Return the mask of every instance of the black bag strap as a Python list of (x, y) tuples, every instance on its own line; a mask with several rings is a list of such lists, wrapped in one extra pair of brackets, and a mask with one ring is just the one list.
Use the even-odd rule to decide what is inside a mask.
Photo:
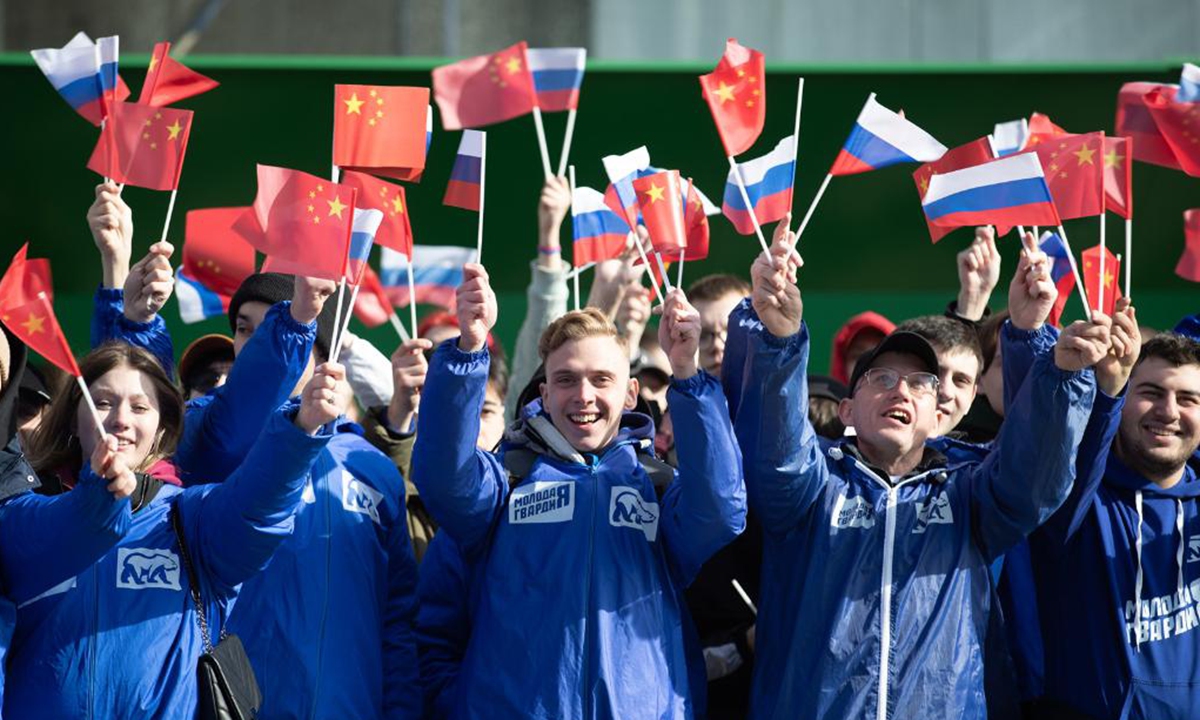
[[(506, 451), (503, 458), (503, 464), (508, 475), (510, 492), (528, 475), (537, 459), (539, 453), (525, 446), (517, 446)], [(653, 452), (639, 445), (635, 451), (640, 464), (651, 480), (657, 492), (661, 494), (674, 478), (674, 470), (669, 464), (653, 455)]]
[[(200, 591), (200, 585), (198, 576), (191, 561), (182, 525), (181, 514), (176, 504), (170, 511), (172, 525), (180, 548), (182, 560), (189, 580), (190, 594), (196, 613), (205, 653), (213, 653), (213, 648), (210, 631)], [(218, 641), (225, 640), (226, 634), (223, 627)]]

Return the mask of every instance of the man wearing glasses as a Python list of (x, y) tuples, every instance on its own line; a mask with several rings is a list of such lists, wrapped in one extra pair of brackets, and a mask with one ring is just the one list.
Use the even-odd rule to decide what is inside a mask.
[[(752, 269), (752, 302), (738, 307), (730, 321), (750, 329), (735, 428), (743, 451), (748, 497), (766, 529), (751, 717), (862, 718), (984, 717), (983, 646), (990, 612), (988, 563), (1047, 519), (1070, 492), (1076, 452), (1096, 393), (1091, 366), (1109, 351), (1107, 318), (1065, 330), (1052, 355), (1040, 355), (1016, 396), (995, 448), (983, 461), (951, 462), (924, 443), (939, 426), (937, 356), (927, 341), (915, 333), (895, 332), (857, 364), (838, 414), (858, 435), (831, 444), (819, 440), (807, 418), (806, 373), (809, 341), (791, 248), (795, 234), (777, 233), (770, 255), (760, 256)], [(1048, 275), (1025, 255), (1017, 272), (1031, 297), (1054, 302)], [(1003, 342), (1016, 343), (1035, 329), (1006, 325)]]

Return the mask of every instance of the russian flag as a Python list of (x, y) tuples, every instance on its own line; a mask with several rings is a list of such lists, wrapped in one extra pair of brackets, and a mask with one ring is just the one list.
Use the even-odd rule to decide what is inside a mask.
[(1180, 85), (1175, 98), (1177, 102), (1200, 102), (1200, 68), (1191, 63), (1185, 63), (1182, 71)]
[[(452, 246), (438, 246), (414, 245), (412, 265), (416, 303), (436, 304), (449, 309), (454, 309), (456, 291), (463, 279), (463, 264), (477, 261), (475, 248)], [(403, 254), (386, 247), (381, 247), (380, 279), (386, 290), (389, 298), (394, 306), (403, 306), (409, 303), (409, 293), (407, 273), (410, 260)]]
[(1067, 300), (1073, 290), (1075, 279), (1067, 249), (1057, 233), (1047, 231), (1042, 234), (1039, 243), (1039, 247), (1048, 257), (1051, 262), (1051, 279), (1055, 284), (1058, 294), (1057, 298), (1048, 318), (1051, 324), (1058, 325)]
[(1060, 220), (1044, 177), (1041, 163), (1036, 153), (1023, 153), (990, 162), (932, 176), (922, 202), (923, 209), (930, 223), (942, 227), (989, 225), (1060, 225)]
[(573, 263), (577, 268), (593, 262), (616, 258), (624, 250), (630, 228), (627, 222), (607, 205), (602, 194), (591, 187), (576, 187), (572, 198), (573, 250)]
[[(789, 211), (795, 170), (794, 136), (789, 135), (778, 142), (774, 149), (764, 156), (738, 164), (747, 194), (760, 225), (779, 220)], [(732, 167), (726, 181), (722, 211), (740, 234), (748, 235), (754, 232), (750, 213), (741, 195)]]
[(483, 156), (483, 131), (467, 129), (463, 133), (460, 145), (443, 201), (444, 204), (478, 212), (480, 207), (480, 191)]
[(355, 208), (346, 268), (345, 279), (352, 284), (356, 285), (360, 282), (363, 272), (367, 265), (374, 240), (383, 219), (383, 213), (375, 209)]
[(542, 111), (551, 112), (571, 110), (577, 109), (580, 89), (583, 79), (586, 63), (586, 48), (528, 48), (527, 59), (532, 74), (539, 107)]
[(226, 315), (230, 297), (220, 295), (186, 273), (184, 266), (177, 268), (174, 293), (177, 299), (181, 318), (185, 324), (191, 324), (213, 317)]
[(106, 103), (124, 101), (131, 93), (118, 73), (119, 40), (117, 36), (102, 37), (95, 44), (85, 33), (79, 32), (61, 49), (50, 48), (31, 51), (32, 57), (54, 88), (75, 111), (98, 127), (106, 116)]
[(1029, 136), (1029, 122), (1023, 118), (1017, 120), (1000, 123), (996, 123), (992, 134), (990, 135), (994, 156), (998, 158), (1014, 154), (1024, 149)]
[(929, 162), (939, 159), (948, 149), (926, 132), (908, 120), (878, 103), (873, 92), (868, 98), (849, 136), (829, 172), (836, 176), (854, 174), (878, 169), (899, 163), (916, 162)]

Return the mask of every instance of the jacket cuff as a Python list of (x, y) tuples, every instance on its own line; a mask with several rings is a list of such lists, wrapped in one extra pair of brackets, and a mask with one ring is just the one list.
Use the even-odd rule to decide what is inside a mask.
[(478, 351), (470, 352), (462, 350), (458, 345), (458, 336), (444, 341), (436, 348), (435, 355), (452, 367), (466, 364), (471, 365), (488, 362), (491, 358), (486, 345)]
[(102, 286), (98, 286), (95, 297), (96, 300), (112, 304), (123, 304), (124, 295), (123, 288), (107, 288)]
[(681, 380), (672, 376), (670, 388), (676, 392), (693, 397), (698, 397), (709, 392), (720, 391), (720, 384), (718, 380), (704, 370), (700, 370), (692, 376)]
[(762, 324), (760, 335), (766, 346), (779, 349), (798, 348), (807, 343), (809, 338), (809, 335), (806, 322), (802, 320), (800, 328), (796, 333), (786, 337), (778, 337), (773, 334)]
[(284, 331), (300, 335), (306, 335), (310, 333), (315, 337), (317, 326), (316, 320), (307, 324), (303, 324), (297, 321), (290, 313), (291, 301), (285, 300), (274, 305), (268, 312), (267, 317), (275, 317), (275, 322), (279, 323)]

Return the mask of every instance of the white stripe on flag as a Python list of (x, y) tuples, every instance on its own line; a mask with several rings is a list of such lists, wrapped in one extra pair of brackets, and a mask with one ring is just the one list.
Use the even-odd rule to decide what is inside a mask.
[(529, 48), (526, 53), (531, 72), (543, 70), (584, 70), (586, 65), (586, 48)]
[[(476, 254), (476, 249), (456, 246), (422, 245), (414, 245), (414, 267), (423, 266), (460, 266), (469, 262), (475, 262)], [(408, 266), (408, 260), (404, 254), (386, 247), (382, 247), (381, 260), (381, 269), (402, 268)]]
[(615, 183), (620, 181), (639, 170), (648, 168), (650, 164), (650, 156), (646, 146), (642, 146), (622, 155), (611, 155), (603, 158), (603, 163), (610, 182)]
[(483, 151), (483, 132), (478, 130), (464, 129), (457, 155), (463, 155), (475, 157), (482, 157)]
[(858, 124), (865, 130), (919, 162), (929, 162), (939, 159), (948, 149), (918, 126), (878, 103), (872, 94), (867, 101), (858, 119)]
[(604, 203), (604, 195), (598, 191), (592, 188), (584, 186), (579, 186), (575, 188), (572, 204), (572, 213), (575, 215), (581, 215), (590, 212), (603, 211), (612, 212), (610, 208)]
[(921, 205), (926, 206), (944, 198), (966, 190), (1026, 179), (1044, 177), (1043, 171), (1040, 161), (1035, 153), (1024, 153), (956, 171), (932, 175), (928, 188)]
[[(778, 142), (776, 146), (766, 155), (738, 164), (741, 170), (742, 179), (747, 187), (761, 181), (769, 170), (780, 165), (785, 165), (793, 161), (793, 136), (789, 135)], [(736, 184), (736, 180), (731, 169), (727, 177), (727, 183)]]

